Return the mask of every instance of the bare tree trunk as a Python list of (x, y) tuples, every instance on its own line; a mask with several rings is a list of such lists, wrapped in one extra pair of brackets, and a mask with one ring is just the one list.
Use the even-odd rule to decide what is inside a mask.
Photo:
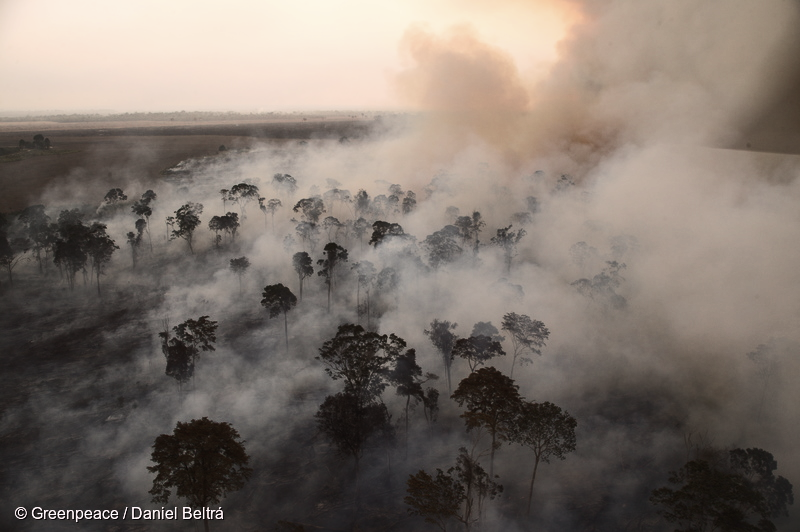
[(288, 333), (288, 321), (286, 312), (284, 311), (285, 331), (286, 352), (288, 354), (289, 350)]
[(531, 503), (532, 499), (534, 483), (538, 466), (539, 460), (539, 456), (536, 456), (535, 464), (534, 469), (532, 475), (529, 491), (528, 501), (526, 515), (530, 516)]

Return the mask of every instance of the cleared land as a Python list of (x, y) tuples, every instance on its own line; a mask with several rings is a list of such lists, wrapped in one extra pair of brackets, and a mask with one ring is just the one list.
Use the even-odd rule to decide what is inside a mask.
[[(0, 122), (0, 211), (13, 212), (36, 202), (43, 190), (53, 183), (69, 177), (89, 176), (94, 180), (106, 178), (110, 188), (119, 174), (129, 176), (132, 170), (143, 183), (156, 183), (162, 171), (188, 158), (215, 154), (223, 144), (228, 149), (246, 148), (257, 142), (280, 142), (318, 138), (358, 137), (368, 130), (373, 121), (337, 118), (305, 120), (299, 118), (279, 121), (237, 121), (177, 122), (92, 122), (70, 123), (44, 122)], [(31, 142), (35, 134), (41, 134), (51, 140), (51, 150), (19, 149), (19, 140)]]

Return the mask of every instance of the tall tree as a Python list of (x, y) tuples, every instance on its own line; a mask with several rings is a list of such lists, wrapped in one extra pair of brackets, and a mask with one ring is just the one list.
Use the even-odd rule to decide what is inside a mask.
[(242, 257), (230, 259), (229, 267), (234, 274), (236, 274), (239, 280), (239, 285), (240, 297), (242, 294), (242, 277), (246, 272), (250, 265), (250, 261), (244, 256)]
[(175, 217), (167, 217), (167, 223), (171, 229), (170, 239), (181, 238), (187, 241), (191, 253), (193, 254), (193, 248), (192, 244), (194, 231), (200, 226), (201, 222), (199, 217), (203, 210), (203, 204), (189, 202), (180, 207), (175, 213)]
[(362, 217), (360, 217), (354, 221), (352, 227), (352, 231), (354, 236), (359, 239), (360, 249), (364, 250), (363, 249), (363, 237), (366, 232), (370, 226), (367, 220)]
[[(135, 270), (137, 265), (138, 250), (141, 244), (142, 236), (142, 232), (135, 233), (131, 231), (126, 234), (127, 239), (127, 243), (131, 246), (132, 260), (132, 269)], [(137, 222), (137, 231), (139, 226), (138, 221), (141, 220), (144, 224), (144, 220), (140, 218)], [(144, 225), (143, 223), (142, 228), (143, 230)]]
[(290, 289), (279, 283), (274, 285), (269, 285), (264, 288), (262, 295), (261, 305), (268, 311), (270, 319), (278, 316), (282, 313), (284, 316), (286, 351), (288, 353), (289, 346), (288, 337), (288, 323), (287, 314), (297, 303), (297, 299)]
[(503, 250), (506, 268), (506, 273), (510, 274), (511, 265), (512, 259), (517, 255), (517, 245), (522, 238), (527, 234), (523, 228), (513, 232), (510, 228), (514, 225), (509, 225), (508, 227), (497, 229), (496, 236), (491, 238), (491, 244), (499, 247)]
[[(357, 273), (357, 315), (360, 323), (361, 316), (366, 314), (367, 322), (367, 329), (370, 329), (370, 294), (373, 286), (377, 279), (377, 272), (372, 262), (364, 260), (354, 263), (352, 267)], [(361, 290), (364, 290), (366, 298), (363, 304), (361, 302)]]
[[(150, 493), (153, 502), (167, 504), (174, 488), (176, 497), (185, 499), (193, 508), (204, 508), (217, 503), (229, 493), (241, 489), (253, 473), (249, 465), (249, 457), (239, 434), (229, 423), (212, 421), (204, 417), (186, 422), (178, 422), (172, 434), (163, 434), (157, 437), (152, 448), (151, 460), (156, 465), (147, 467), (148, 471), (156, 474)], [(204, 512), (204, 530), (208, 532), (209, 528), (207, 516)]]
[[(513, 379), (513, 373), (518, 357), (525, 352), (532, 354), (541, 355), (541, 350), (549, 336), (549, 331), (542, 321), (532, 320), (529, 316), (522, 314), (511, 313), (504, 314), (501, 326), (503, 330), (509, 332), (513, 348), (513, 352), (512, 365), (510, 375)], [(531, 363), (532, 360), (525, 358), (521, 358), (519, 363)]]
[(452, 391), (451, 382), (451, 378), (452, 352), (457, 336), (452, 332), (458, 325), (445, 320), (434, 319), (430, 324), (430, 329), (424, 330), (424, 334), (429, 337), (431, 342), (439, 352), (442, 357), (445, 373), (448, 385), (448, 391)]
[(311, 252), (314, 252), (319, 239), (319, 226), (314, 223), (306, 221), (302, 221), (296, 225), (296, 232), (303, 242), (304, 246), (307, 244)]
[(416, 197), (415, 193), (409, 190), (406, 194), (402, 201), (402, 211), (403, 215), (407, 215), (413, 212), (416, 208), (417, 204)]
[(150, 215), (152, 217), (152, 208), (151, 204), (157, 197), (156, 193), (151, 190), (147, 190), (142, 196), (141, 199), (133, 203), (131, 207), (133, 213), (137, 216), (143, 218), (146, 223), (146, 229), (148, 236), (150, 250), (152, 253), (152, 241), (149, 226)]
[(24, 237), (8, 238), (8, 229), (10, 225), (5, 215), (0, 212), (0, 266), (7, 270), (9, 284), (13, 283), (13, 270), (24, 258), (31, 244), (30, 240)]
[(230, 190), (230, 195), (233, 202), (239, 204), (242, 220), (246, 219), (246, 207), (250, 202), (259, 199), (259, 188), (255, 185), (243, 183), (238, 184), (233, 186)]
[(44, 268), (47, 263), (48, 253), (55, 244), (56, 236), (56, 228), (55, 224), (50, 223), (50, 218), (45, 211), (44, 205), (34, 205), (26, 208), (19, 214), (18, 220), (24, 224), (26, 236), (31, 242), (31, 248), (35, 259), (39, 265), (39, 269), (40, 273), (44, 273)]
[(466, 406), (466, 411), (460, 416), (464, 419), (468, 431), (475, 429), (484, 429), (491, 435), (490, 458), (490, 477), (493, 477), (493, 462), (495, 451), (500, 445), (502, 441), (507, 440), (509, 436), (510, 426), (521, 401), (517, 386), (512, 379), (504, 375), (493, 367), (483, 367), (474, 372), (460, 382), (458, 387), (451, 397), (460, 406)]
[(281, 200), (276, 198), (271, 198), (265, 205), (264, 201), (266, 198), (258, 198), (260, 210), (264, 213), (265, 217), (265, 229), (266, 227), (266, 215), (268, 211), (271, 215), (272, 225), (272, 230), (274, 235), (275, 231), (274, 216), (276, 212), (282, 205)]
[(302, 301), (304, 280), (314, 274), (313, 265), (313, 261), (307, 252), (298, 252), (293, 255), (293, 266), (295, 271), (298, 275), (299, 281), (299, 300)]
[(576, 439), (575, 432), (577, 421), (558, 406), (548, 402), (541, 403), (521, 401), (509, 427), (508, 441), (525, 446), (532, 450), (534, 454), (534, 466), (528, 496), (526, 515), (530, 515), (530, 511), (534, 485), (539, 462), (549, 463), (551, 458), (565, 459), (567, 454), (576, 450)]
[(340, 264), (348, 260), (348, 251), (344, 248), (334, 242), (329, 242), (324, 248), (324, 258), (317, 261), (317, 265), (321, 268), (317, 272), (319, 276), (324, 277), (327, 288), (327, 310), (330, 314), (331, 304), (331, 295), (335, 280), (335, 275)]
[(398, 355), (395, 361), (395, 365), (388, 375), (389, 380), (396, 386), (397, 394), (406, 398), (404, 417), (405, 423), (405, 435), (406, 453), (408, 445), (409, 411), (410, 403), (412, 398), (417, 402), (424, 402), (425, 398), (425, 394), (422, 385), (429, 380), (438, 379), (436, 375), (428, 373), (423, 380), (421, 367), (416, 362), (416, 351), (413, 349), (408, 349), (405, 354)]
[(369, 215), (371, 201), (368, 193), (364, 189), (360, 189), (357, 193), (355, 197), (355, 212), (357, 216), (362, 217)]
[(106, 225), (96, 222), (90, 226), (86, 241), (86, 251), (88, 256), (91, 260), (91, 265), (96, 276), (98, 296), (101, 295), (100, 286), (100, 277), (105, 267), (110, 261), (114, 251), (119, 248), (116, 244), (114, 240), (110, 238), (106, 232)]
[(390, 382), (389, 377), (392, 366), (406, 346), (406, 342), (395, 334), (383, 335), (370, 331), (366, 331), (362, 326), (354, 324), (345, 324), (338, 327), (336, 335), (323, 344), (316, 359), (324, 363), (326, 373), (334, 380), (343, 380), (345, 392), (352, 395), (364, 404), (377, 399)]

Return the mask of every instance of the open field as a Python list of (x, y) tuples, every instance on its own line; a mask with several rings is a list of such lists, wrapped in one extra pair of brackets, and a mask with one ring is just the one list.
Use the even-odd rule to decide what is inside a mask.
[[(297, 119), (273, 121), (262, 120), (161, 122), (156, 121), (63, 123), (57, 122), (0, 122), (0, 212), (15, 211), (35, 202), (46, 187), (68, 177), (75, 177), (78, 184), (82, 177), (107, 179), (109, 189), (121, 178), (135, 178), (144, 184), (154, 185), (163, 170), (189, 158), (216, 154), (222, 145), (229, 149), (249, 148), (257, 139), (259, 143), (326, 138), (358, 137), (368, 130), (371, 121), (336, 118), (320, 120)], [(20, 139), (30, 142), (39, 132), (51, 140), (51, 150), (17, 150)]]

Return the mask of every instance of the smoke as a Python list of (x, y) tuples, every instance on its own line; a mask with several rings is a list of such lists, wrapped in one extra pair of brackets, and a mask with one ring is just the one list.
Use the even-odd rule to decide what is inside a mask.
[[(99, 303), (89, 289), (72, 295), (54, 278), (40, 280), (33, 268), (19, 270), (28, 298), (3, 302), (14, 347), (31, 357), (50, 354), (43, 369), (57, 375), (52, 381), (23, 375), (27, 396), (9, 406), (1, 425), (23, 457), (3, 475), (21, 486), (12, 504), (97, 505), (71, 487), (103, 480), (107, 493), (93, 493), (107, 504), (147, 506), (152, 478), (146, 471), (153, 439), (183, 421), (204, 416), (232, 423), (246, 440), (256, 473), (245, 489), (225, 500), (226, 516), (247, 526), (289, 519), (330, 527), (348, 523), (353, 486), (349, 461), (341, 459), (316, 431), (312, 417), (325, 396), (339, 391), (313, 356), (341, 323), (358, 322), (356, 278), (349, 266), (363, 260), (397, 271), (398, 286), (371, 289), (372, 328), (404, 337), (424, 371), (439, 373), (440, 421), (428, 427), (419, 406), (411, 415), (408, 460), (384, 449), (364, 454), (362, 489), (373, 497), (364, 513), (406, 520), (402, 499), (408, 473), (452, 466), (459, 447), (476, 443), (464, 431), (459, 408), (449, 399), (441, 358), (423, 332), (434, 318), (459, 323), (454, 333), (466, 337), (479, 320), (499, 326), (504, 313), (515, 312), (543, 321), (552, 333), (541, 356), (513, 371), (524, 397), (559, 404), (579, 420), (578, 450), (565, 461), (540, 466), (534, 505), (537, 525), (553, 530), (658, 528), (648, 495), (688, 458), (698, 440), (720, 447), (762, 447), (775, 454), (781, 475), (798, 484), (800, 464), (796, 456), (799, 290), (798, 158), (719, 149), (738, 143), (766, 109), (771, 114), (797, 72), (786, 67), (796, 37), (797, 7), (790, 2), (569, 2), (580, 11), (546, 80), (527, 80), (504, 50), (482, 40), (478, 30), (461, 25), (438, 35), (420, 26), (409, 29), (399, 46), (409, 64), (397, 77), (398, 92), (424, 114), (404, 126), (350, 142), (269, 143), (188, 162), (159, 183), (151, 224), (154, 252), (142, 252), (135, 271), (123, 238), (136, 219), (125, 208), (102, 216), (120, 247), (104, 280), (109, 295)], [(398, 223), (419, 242), (455, 219), (478, 211), (485, 223), (476, 255), (466, 243), (461, 258), (432, 272), (425, 249), (402, 245), (374, 247), (342, 233), (337, 240), (351, 253), (334, 289), (333, 312), (326, 312), (326, 287), (318, 275), (306, 280), (301, 303), (288, 314), (290, 353), (285, 353), (282, 317), (271, 321), (259, 304), (262, 287), (280, 282), (298, 293), (291, 255), (303, 249), (319, 261), (327, 235), (314, 246), (296, 235), (295, 201), (334, 189), (388, 196), (391, 183), (416, 193), (417, 209), (407, 213), (389, 209), (371, 218)], [(219, 321), (217, 351), (201, 356), (194, 385), (181, 394), (166, 375), (157, 336), (167, 318), (171, 326), (202, 314)], [(502, 446), (495, 467), (506, 490), (487, 515), (489, 529), (530, 528), (517, 516), (526, 499), (532, 456), (517, 446)], [(192, 257), (184, 241), (168, 241), (164, 219), (189, 200), (205, 205)], [(251, 203), (245, 212), (222, 201), (219, 191), (242, 181), (258, 186), (262, 196), (282, 200), (274, 220)], [(106, 190), (94, 184), (71, 195), (61, 187), (42, 196), (52, 216), (76, 201), (94, 213)], [(239, 212), (243, 222), (235, 242), (216, 249), (207, 219), (227, 211)], [(525, 229), (508, 272), (502, 250), (489, 244), (498, 228)], [(116, 174), (131, 201), (145, 190), (133, 163)], [(343, 221), (356, 218), (353, 204), (328, 200), (325, 213)], [(388, 389), (383, 398), (401, 435), (403, 400)], [(240, 284), (227, 262), (246, 255), (252, 264)], [(296, 193), (274, 185), (274, 173), (289, 173), (298, 180)], [(453, 366), (454, 386), (470, 372), (458, 359)], [(490, 362), (508, 375), (511, 356)], [(24, 316), (32, 333), (22, 333), (12, 316)], [(33, 466), (40, 455), (48, 458), (46, 471)], [(49, 281), (47, 297), (35, 291)], [(72, 183), (89, 177), (76, 171)], [(92, 457), (102, 457), (102, 475)]]

